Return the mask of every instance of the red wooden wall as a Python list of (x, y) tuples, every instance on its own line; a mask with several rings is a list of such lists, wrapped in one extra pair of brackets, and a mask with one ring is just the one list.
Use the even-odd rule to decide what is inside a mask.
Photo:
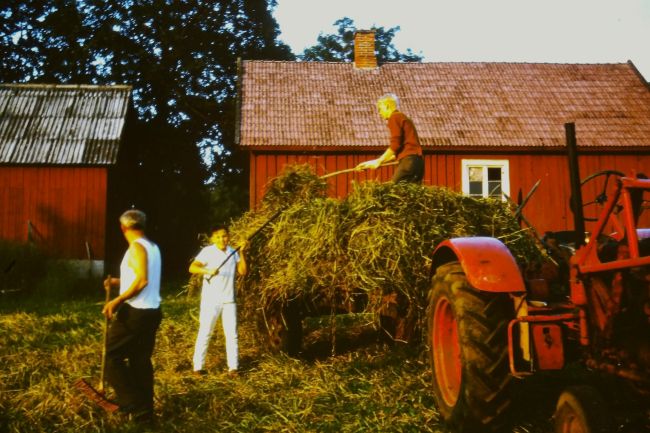
[(55, 258), (78, 259), (87, 259), (86, 241), (90, 246), (93, 259), (104, 259), (105, 248), (107, 172), (105, 168), (81, 167), (58, 167), (0, 166), (0, 238), (22, 242), (28, 241), (28, 236)]
[[(541, 180), (540, 185), (524, 209), (524, 216), (533, 224), (540, 234), (549, 230), (569, 230), (573, 228), (573, 216), (569, 209), (570, 188), (567, 157), (564, 153), (524, 154), (471, 153), (441, 152), (425, 154), (425, 175), (424, 184), (429, 185), (445, 186), (456, 191), (461, 191), (462, 179), (461, 165), (463, 159), (488, 159), (509, 160), (510, 194), (512, 198), (516, 199), (519, 189), (526, 195), (537, 181)], [(250, 153), (250, 205), (252, 209), (261, 201), (268, 180), (280, 174), (285, 164), (308, 163), (314, 166), (318, 175), (346, 169), (352, 168), (362, 161), (377, 157), (381, 152), (374, 154), (296, 153)], [(650, 176), (650, 154), (619, 153), (606, 154), (581, 154), (579, 158), (581, 179), (599, 170), (612, 169), (627, 173), (632, 169)], [(374, 172), (350, 173), (340, 175), (328, 179), (331, 196), (338, 197), (347, 196), (352, 180), (361, 181), (372, 178), (383, 182), (391, 178), (394, 167), (387, 167)], [(596, 195), (597, 185), (583, 191), (584, 201), (590, 200)], [(590, 229), (589, 222), (586, 230)]]

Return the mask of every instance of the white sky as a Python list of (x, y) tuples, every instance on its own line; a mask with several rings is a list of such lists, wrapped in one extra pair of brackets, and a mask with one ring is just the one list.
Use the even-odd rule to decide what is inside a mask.
[(316, 44), (319, 33), (335, 33), (334, 21), (344, 17), (352, 18), (357, 29), (368, 29), (373, 26), (388, 28), (401, 26), (392, 42), (402, 53), (408, 48), (423, 56), (425, 62), (485, 62), (622, 63), (631, 60), (646, 80), (650, 80), (650, 0), (278, 0), (274, 15), (281, 29), (280, 39), (290, 46), (295, 54), (300, 54), (304, 48)]

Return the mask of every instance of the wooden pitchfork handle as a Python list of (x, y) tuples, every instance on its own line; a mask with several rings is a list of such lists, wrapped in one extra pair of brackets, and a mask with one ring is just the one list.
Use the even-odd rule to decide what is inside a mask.
[[(103, 340), (101, 360), (100, 373), (100, 379), (97, 391), (103, 394), (105, 389), (105, 371), (107, 351), (108, 333), (108, 326), (109, 320), (107, 316), (104, 316), (103, 333)], [(110, 274), (106, 277), (109, 282), (108, 285), (104, 283), (105, 295), (105, 304), (107, 304), (110, 300), (111, 282), (112, 278)]]
[[(320, 179), (324, 179), (342, 174), (356, 171), (360, 171), (362, 170), (357, 170), (356, 166), (355, 168), (346, 169), (330, 173), (320, 176)], [(388, 162), (388, 163), (381, 164), (378, 168), (390, 166), (399, 164), (397, 160), (392, 162)]]
[[(279, 209), (257, 229), (256, 229), (254, 233), (249, 236), (246, 240), (248, 242), (254, 238), (257, 235), (267, 226), (277, 218), (280, 216), (284, 209)], [(221, 264), (217, 267), (216, 272), (217, 272), (227, 263), (229, 259), (233, 256), (240, 250), (241, 246), (238, 246), (231, 252)], [(216, 274), (216, 273), (207, 277), (206, 278), (208, 284)]]

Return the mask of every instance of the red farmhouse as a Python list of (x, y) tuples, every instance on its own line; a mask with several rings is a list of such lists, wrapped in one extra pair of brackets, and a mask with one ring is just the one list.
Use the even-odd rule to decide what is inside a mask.
[[(598, 170), (650, 172), (650, 88), (631, 62), (618, 64), (452, 63), (389, 63), (378, 66), (373, 49), (362, 49), (375, 44), (373, 32), (360, 32), (355, 36), (356, 58), (354, 63), (255, 61), (243, 61), (240, 70), (240, 111), (238, 135), (239, 145), (250, 154), (250, 193), (251, 207), (259, 203), (268, 180), (279, 173), (286, 163), (308, 162), (321, 174), (351, 168), (361, 161), (379, 156), (388, 145), (388, 130), (374, 108), (377, 97), (389, 92), (400, 96), (402, 110), (414, 120), (425, 152), (425, 184), (445, 186), (468, 194), (486, 196), (491, 191), (504, 192), (514, 198), (521, 190), (524, 196), (539, 179), (540, 185), (523, 212), (540, 231), (572, 229), (572, 217), (567, 204), (569, 200), (568, 163), (566, 157), (565, 123), (574, 123), (580, 156), (580, 170), (583, 178)], [(331, 194), (337, 196), (347, 195), (352, 180), (362, 181), (368, 178), (389, 179), (393, 168), (383, 168), (379, 172), (355, 173), (330, 178)]]

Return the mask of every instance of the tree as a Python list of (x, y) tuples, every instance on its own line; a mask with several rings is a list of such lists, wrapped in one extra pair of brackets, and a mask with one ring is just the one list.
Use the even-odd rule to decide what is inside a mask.
[[(305, 49), (299, 58), (306, 61), (318, 61), (351, 62), (354, 60), (354, 35), (357, 30), (352, 19), (345, 17), (336, 21), (334, 25), (338, 26), (337, 34), (331, 34), (325, 35), (321, 33), (317, 38), (318, 44)], [(387, 30), (382, 27), (375, 27), (375, 50), (377, 54), (378, 63), (393, 62), (420, 62), (424, 57), (413, 53), (411, 49), (407, 49), (407, 53), (400, 53), (394, 46), (392, 42), (396, 32), (400, 30), (399, 26)]]
[[(295, 59), (290, 49), (277, 41), (279, 29), (271, 13), (276, 0), (222, 0), (216, 1), (190, 0), (13, 0), (0, 5), (0, 82), (39, 82), (73, 84), (128, 84), (133, 86), (132, 97), (135, 116), (129, 119), (128, 137), (132, 147), (124, 159), (123, 186), (117, 200), (143, 208), (158, 225), (155, 229), (168, 261), (183, 265), (196, 246), (196, 232), (207, 227), (210, 201), (209, 191), (223, 187), (223, 182), (244, 183), (247, 178), (240, 156), (234, 147), (237, 65), (237, 58), (280, 60)], [(238, 195), (242, 202), (247, 203), (246, 195)]]

